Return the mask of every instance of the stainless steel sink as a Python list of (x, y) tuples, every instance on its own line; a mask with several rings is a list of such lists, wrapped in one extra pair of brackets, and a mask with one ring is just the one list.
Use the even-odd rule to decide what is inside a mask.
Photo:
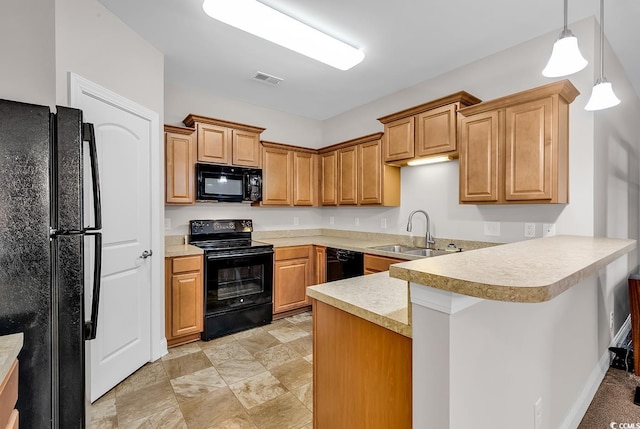
[(407, 253), (408, 251), (419, 250), (421, 250), (418, 248), (409, 246), (399, 245), (382, 245), (384, 246), (380, 246), (372, 247), (372, 249), (390, 252), (401, 253)]
[(441, 250), (429, 249), (419, 248), (421, 249), (409, 250), (401, 253), (403, 253), (413, 255), (423, 256), (428, 257), (443, 255), (447, 253), (448, 252)]

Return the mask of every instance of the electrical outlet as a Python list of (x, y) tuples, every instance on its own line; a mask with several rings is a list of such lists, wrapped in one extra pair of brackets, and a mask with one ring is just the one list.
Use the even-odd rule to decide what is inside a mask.
[(356, 217), (354, 223), (355, 221), (355, 226), (360, 226), (360, 222), (359, 218)]
[(534, 223), (525, 223), (524, 226), (524, 236), (527, 237), (535, 237), (536, 233), (536, 224)]
[(500, 222), (484, 222), (484, 235), (489, 236), (500, 236)]
[(387, 229), (387, 219), (385, 218), (381, 218), (381, 229)]
[(330, 216), (329, 219), (329, 223), (330, 225), (334, 225), (335, 224), (335, 220), (334, 216)]
[(540, 397), (536, 402), (534, 405), (534, 429), (542, 429), (542, 398)]
[(170, 230), (171, 228), (171, 218), (165, 218), (164, 221), (164, 229), (166, 230)]
[(614, 329), (614, 313), (615, 312), (611, 311), (609, 320), (610, 330), (613, 331)]
[(298, 216), (294, 216), (293, 219), (293, 225), (295, 226), (299, 225), (299, 218)]
[(555, 236), (556, 234), (556, 225), (554, 224), (543, 224), (543, 228), (542, 235), (544, 237)]

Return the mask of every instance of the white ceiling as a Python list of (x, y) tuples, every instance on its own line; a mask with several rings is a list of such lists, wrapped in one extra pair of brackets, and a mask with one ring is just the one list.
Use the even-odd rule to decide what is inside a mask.
[[(438, 2), (426, 0), (262, 0), (263, 2), (320, 30), (363, 50), (366, 56), (363, 62), (348, 71), (340, 71), (209, 18), (202, 10), (202, 0), (98, 0), (165, 55), (165, 80), (185, 86), (199, 88), (217, 95), (315, 119), (325, 119), (476, 60), (551, 31), (560, 31), (563, 21), (563, 0), (442, 0)], [(640, 31), (635, 27), (640, 20), (640, 0), (608, 0), (605, 5), (605, 32), (636, 90), (640, 95), (640, 57), (636, 48), (640, 45)], [(599, 0), (569, 1), (569, 23), (599, 14)], [(251, 80), (256, 70), (285, 79), (276, 88)], [(549, 58), (541, 58), (540, 70)]]

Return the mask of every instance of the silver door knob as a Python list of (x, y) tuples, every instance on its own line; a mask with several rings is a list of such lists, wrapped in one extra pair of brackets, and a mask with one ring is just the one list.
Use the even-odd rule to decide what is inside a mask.
[(146, 250), (141, 254), (140, 258), (145, 259), (151, 256), (153, 252), (150, 250)]

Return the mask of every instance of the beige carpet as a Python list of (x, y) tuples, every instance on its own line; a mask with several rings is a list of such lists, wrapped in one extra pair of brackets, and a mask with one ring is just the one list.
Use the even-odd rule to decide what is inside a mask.
[[(611, 368), (610, 367), (586, 413), (578, 428), (581, 429), (633, 428), (640, 427), (640, 406), (634, 404), (633, 400), (636, 386), (640, 386), (640, 378), (628, 372)], [(629, 426), (621, 425), (622, 423), (632, 424), (636, 424), (639, 426)], [(612, 423), (618, 423), (613, 426)]]

